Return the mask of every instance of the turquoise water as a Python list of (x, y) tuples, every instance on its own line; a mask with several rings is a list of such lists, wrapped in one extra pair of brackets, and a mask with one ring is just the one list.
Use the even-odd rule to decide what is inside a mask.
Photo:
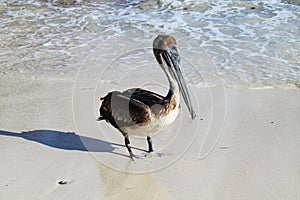
[[(126, 60), (133, 65), (144, 62), (144, 66), (153, 65), (155, 61), (151, 52), (152, 41), (157, 34), (172, 34), (177, 38), (183, 57), (183, 67), (189, 83), (193, 85), (201, 86), (214, 85), (221, 79), (227, 87), (263, 88), (270, 87), (296, 88), (300, 86), (300, 6), (278, 0), (262, 1), (236, 1), (232, 0), (224, 1), (219, 0), (209, 1), (167, 1), (84, 1), (68, 5), (54, 1), (0, 1), (0, 73), (7, 75), (21, 76), (39, 78), (74, 78), (81, 67), (94, 67), (98, 74), (109, 66), (101, 64), (117, 60), (121, 52), (127, 55), (122, 54), (122, 60)], [(127, 53), (135, 48), (144, 50)], [(117, 75), (118, 68), (114, 68)]]

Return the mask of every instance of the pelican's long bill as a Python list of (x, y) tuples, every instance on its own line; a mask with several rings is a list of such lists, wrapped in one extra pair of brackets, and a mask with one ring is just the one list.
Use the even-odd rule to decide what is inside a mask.
[(182, 74), (180, 67), (180, 57), (177, 49), (176, 46), (172, 46), (171, 48), (169, 47), (164, 51), (163, 56), (164, 59), (166, 63), (169, 67), (169, 69), (171, 73), (175, 78), (178, 83), (180, 91), (182, 95), (186, 105), (191, 115), (191, 119), (195, 119), (196, 115), (193, 109), (193, 108), (191, 100), (187, 86)]

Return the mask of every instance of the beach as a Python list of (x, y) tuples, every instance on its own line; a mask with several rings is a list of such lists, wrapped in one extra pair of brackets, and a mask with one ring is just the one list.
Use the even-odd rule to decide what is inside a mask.
[[(33, 79), (1, 75), (1, 120), (0, 143), (2, 164), (0, 166), (0, 199), (121, 199), (181, 199), (299, 199), (300, 177), (299, 171), (300, 155), (298, 148), (300, 144), (299, 131), (300, 109), (299, 109), (300, 90), (264, 89), (194, 88), (192, 90), (199, 100), (197, 104), (197, 118), (192, 123), (189, 118), (186, 107), (182, 106), (178, 119), (169, 129), (173, 131), (178, 125), (186, 131), (178, 133), (171, 142), (166, 141), (170, 136), (167, 130), (153, 138), (154, 148), (159, 152), (150, 156), (141, 150), (146, 148), (146, 142), (137, 137), (132, 139), (133, 152), (142, 157), (133, 161), (127, 156), (128, 152), (123, 145), (123, 138), (118, 132), (104, 122), (98, 123), (95, 118), (89, 121), (90, 127), (86, 127), (86, 133), (74, 118), (72, 100), (74, 89), (72, 79)], [(106, 140), (102, 138), (101, 131), (107, 131), (113, 135)], [(205, 98), (209, 91), (210, 97)]]
[[(136, 200), (171, 199), (206, 200), (275, 199), (300, 200), (300, 102), (300, 33), (300, 9), (298, 1), (268, 0), (253, 1), (191, 0), (171, 1), (167, 0), (153, 1), (71, 1), (19, 0), (15, 1), (1, 1), (0, 6), (0, 156), (0, 200), (30, 199), (77, 199), (110, 200), (125, 199)], [(165, 96), (168, 91), (168, 80), (154, 59), (152, 46), (154, 38), (160, 34), (169, 34), (176, 38), (180, 56), (181, 68), (189, 90), (196, 116), (193, 121), (181, 97), (181, 109), (174, 123), (158, 134), (152, 137), (154, 152), (149, 154), (145, 137), (130, 137), (130, 145), (135, 156), (132, 160), (125, 146), (123, 136), (106, 121), (97, 122), (101, 97), (114, 90), (123, 91), (130, 88), (140, 87)]]

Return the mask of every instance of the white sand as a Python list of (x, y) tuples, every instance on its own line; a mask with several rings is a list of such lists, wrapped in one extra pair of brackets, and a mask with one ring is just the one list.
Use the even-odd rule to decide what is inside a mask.
[[(141, 157), (133, 162), (127, 157), (127, 151), (123, 146), (123, 137), (105, 122), (96, 122), (98, 106), (97, 102), (100, 94), (93, 97), (94, 89), (88, 85), (84, 88), (76, 88), (72, 102), (73, 80), (33, 80), (4, 76), (0, 76), (0, 114), (0, 199), (10, 200), (19, 199), (164, 199), (300, 199), (300, 102), (300, 90), (269, 89), (259, 90), (239, 90), (216, 88), (193, 89), (193, 99), (196, 99), (197, 120), (191, 121), (184, 105), (175, 123), (165, 131), (153, 138), (156, 153), (145, 157), (146, 153), (138, 149), (133, 149), (134, 153)], [(147, 147), (145, 139), (131, 138), (131, 146), (143, 149)], [(66, 184), (59, 185), (58, 181), (66, 181)], [(108, 85), (103, 85), (102, 89), (111, 87)], [(129, 173), (117, 171), (113, 168)]]

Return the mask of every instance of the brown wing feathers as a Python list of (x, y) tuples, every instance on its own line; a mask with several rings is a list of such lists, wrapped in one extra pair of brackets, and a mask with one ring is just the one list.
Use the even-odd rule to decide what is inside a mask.
[(126, 91), (122, 93), (117, 91), (109, 92), (104, 98), (101, 98), (102, 102), (100, 109), (100, 116), (97, 120), (105, 120), (109, 122), (116, 128), (120, 128), (126, 126), (131, 126), (135, 124), (148, 123), (150, 120), (151, 111), (149, 107), (142, 102), (136, 99), (128, 97), (125, 92), (130, 93), (130, 91)]

